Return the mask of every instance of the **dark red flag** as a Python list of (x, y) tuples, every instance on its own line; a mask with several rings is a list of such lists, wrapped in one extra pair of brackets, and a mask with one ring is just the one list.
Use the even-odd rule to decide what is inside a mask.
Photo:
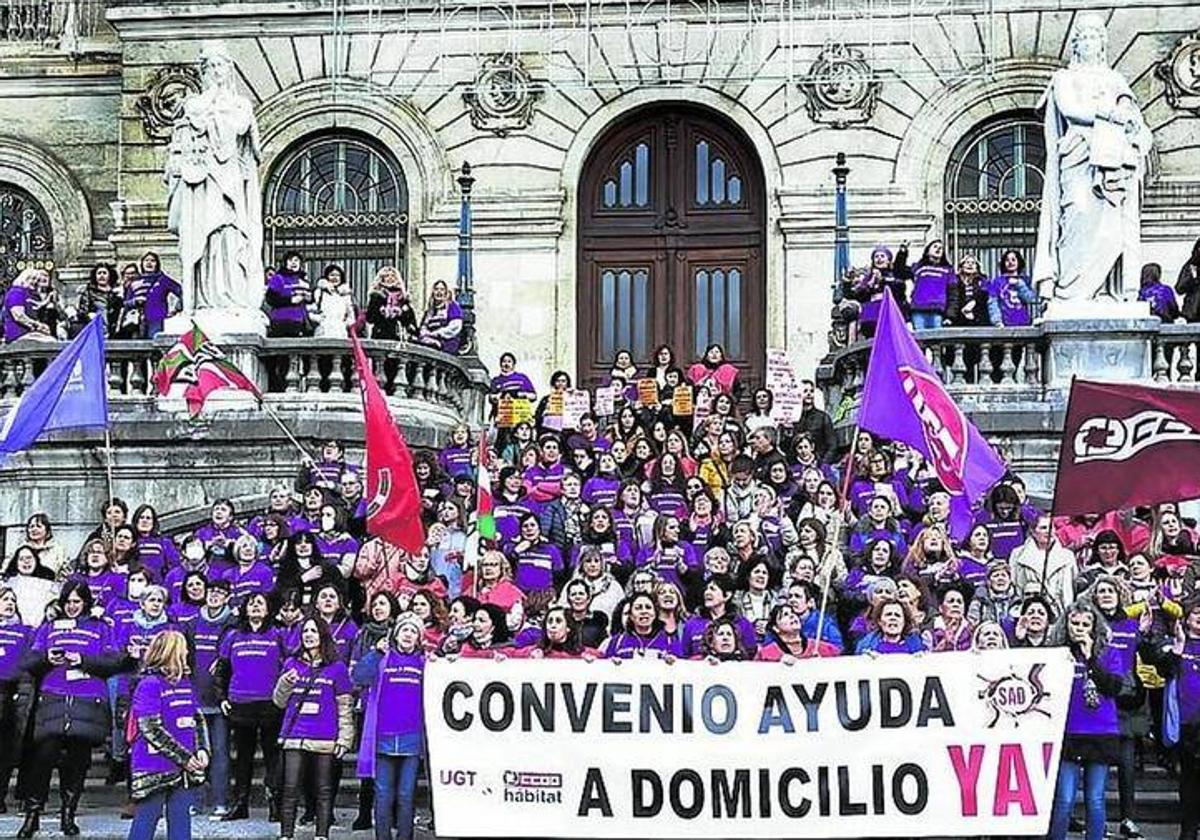
[(418, 553), (424, 545), (425, 537), (421, 517), (420, 495), (414, 473), (412, 457), (401, 432), (393, 420), (385, 398), (379, 388), (356, 334), (351, 330), (351, 339), (363, 399), (365, 422), (367, 525), (368, 531), (410, 553)]
[(1172, 500), (1200, 498), (1200, 393), (1139, 385), (1104, 383), (1076, 380), (1072, 384), (1061, 446), (1055, 493), (1054, 513), (1064, 515), (1097, 513)]

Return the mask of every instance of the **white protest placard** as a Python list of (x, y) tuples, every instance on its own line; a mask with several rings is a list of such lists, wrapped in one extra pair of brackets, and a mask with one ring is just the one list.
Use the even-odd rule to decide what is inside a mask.
[(574, 838), (792, 838), (1044, 835), (1048, 828), (1073, 672), (1070, 655), (1063, 647), (1024, 650), (807, 659), (790, 667), (779, 663), (663, 661), (644, 657), (625, 661), (440, 659), (426, 664), (424, 691), (425, 723), (429, 741), (433, 803), (439, 835), (457, 837), (508, 836)]
[(567, 430), (577, 430), (584, 415), (591, 411), (591, 394), (586, 390), (569, 390), (564, 392), (563, 398), (562, 427)]
[(766, 377), (764, 386), (772, 393), (773, 401), (770, 417), (776, 424), (790, 424), (798, 421), (802, 410), (800, 382), (785, 350), (767, 350), (767, 362)]

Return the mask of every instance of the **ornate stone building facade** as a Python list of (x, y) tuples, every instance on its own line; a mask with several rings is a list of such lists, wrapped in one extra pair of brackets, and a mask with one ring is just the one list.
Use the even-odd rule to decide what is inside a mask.
[(953, 253), (978, 252), (987, 263), (1002, 246), (1032, 250), (1044, 157), (1037, 103), (1049, 75), (1064, 62), (1070, 25), (1084, 11), (1099, 11), (1108, 22), (1110, 60), (1132, 83), (1154, 134), (1154, 155), (1144, 205), (1145, 254), (1172, 275), (1193, 242), (1200, 182), (1200, 6), (1179, 0), (1134, 5), (1073, 0), (844, 0), (355, 0), (188, 0), (2, 0), (0, 10), (4, 71), (0, 78), (0, 227), (9, 258), (54, 259), (69, 281), (94, 259), (130, 260), (149, 247), (170, 256), (161, 173), (166, 132), (181, 97), (196, 83), (193, 64), (206, 38), (226, 42), (262, 127), (266, 263), (297, 247), (313, 265), (344, 262), (360, 295), (380, 264), (400, 263), (416, 293), (456, 273), (458, 198), (455, 176), (465, 161), (475, 172), (474, 239), (480, 352), (486, 362), (510, 348), (540, 384), (559, 367), (593, 380), (619, 345), (645, 356), (660, 342), (691, 358), (708, 341), (723, 341), (751, 371), (760, 371), (766, 347), (784, 347), (808, 370), (825, 354), (833, 270), (833, 163), (838, 151), (848, 155), (851, 253), (858, 263), (872, 245), (944, 236)]

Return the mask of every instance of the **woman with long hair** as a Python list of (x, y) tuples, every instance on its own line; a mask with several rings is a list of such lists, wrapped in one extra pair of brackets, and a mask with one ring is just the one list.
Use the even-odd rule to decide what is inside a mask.
[(393, 266), (384, 266), (378, 270), (369, 293), (366, 319), (371, 328), (372, 339), (397, 341), (405, 337), (414, 338), (418, 331), (417, 322), (404, 281), (397, 268)]
[(62, 805), (60, 827), (64, 836), (77, 836), (81, 833), (75, 818), (91, 759), (92, 750), (109, 736), (109, 706), (106, 679), (121, 669), (122, 659), (113, 655), (110, 629), (104, 621), (91, 617), (93, 602), (91, 590), (80, 580), (64, 583), (57, 605), (57, 619), (42, 625), (22, 658), (22, 667), (41, 682), (36, 710), (24, 822), (17, 837), (30, 839), (37, 833), (49, 790), (51, 772), (58, 765)]
[(709, 345), (701, 358), (687, 369), (687, 379), (698, 388), (708, 386), (714, 393), (730, 396), (735, 400), (740, 398), (744, 385), (740, 378), (738, 369), (728, 360), (723, 346), (717, 343)]
[(946, 315), (948, 296), (957, 279), (953, 268), (946, 254), (945, 243), (938, 238), (927, 243), (921, 256), (912, 268), (913, 289), (910, 304), (911, 322), (915, 331), (941, 328)]
[(168, 838), (189, 837), (194, 788), (203, 784), (211, 753), (205, 719), (190, 674), (188, 644), (183, 634), (174, 629), (156, 635), (142, 657), (140, 673), (130, 712), (136, 734), (131, 745), (131, 793), (136, 806), (128, 840), (153, 840), (160, 819), (165, 809)]
[(744, 648), (752, 655), (757, 651), (757, 635), (753, 623), (738, 613), (735, 598), (737, 587), (734, 579), (728, 574), (714, 574), (706, 582), (703, 589), (703, 602), (701, 607), (685, 624), (683, 632), (683, 648), (685, 656), (694, 657), (700, 653), (703, 636), (710, 623), (726, 616), (732, 616), (738, 628)]
[(525, 657), (537, 659), (545, 658), (556, 659), (579, 659), (592, 660), (599, 657), (599, 651), (591, 645), (584, 643), (581, 626), (572, 618), (571, 611), (563, 605), (551, 605), (542, 617), (539, 640), (525, 651)]
[(1181, 266), (1175, 285), (1175, 291), (1182, 296), (1181, 313), (1187, 322), (1192, 323), (1200, 322), (1200, 237), (1193, 246), (1189, 257)]
[(222, 711), (229, 720), (235, 755), (233, 770), (234, 788), (232, 809), (223, 817), (225, 821), (247, 819), (256, 745), (261, 748), (265, 769), (265, 784), (270, 815), (278, 813), (278, 744), (281, 716), (272, 701), (272, 693), (285, 658), (283, 635), (275, 625), (267, 597), (260, 592), (246, 598), (238, 624), (225, 633), (219, 644), (214, 687)]
[(34, 635), (34, 630), (23, 619), (18, 609), (18, 597), (9, 586), (0, 586), (0, 814), (7, 811), (6, 801), (12, 774), (21, 762), (27, 709), (20, 690), (23, 673), (21, 666), (22, 657)]
[(314, 615), (300, 623), (300, 647), (284, 664), (273, 690), (273, 702), (283, 713), (279, 737), (283, 757), (280, 838), (293, 838), (298, 808), (306, 790), (311, 791), (315, 807), (315, 838), (328, 840), (334, 800), (334, 765), (352, 748), (355, 732), (353, 718), (354, 696), (348, 668), (324, 619)]
[(703, 658), (714, 664), (730, 661), (744, 661), (750, 658), (746, 649), (742, 644), (737, 626), (731, 617), (727, 616), (711, 622), (705, 630), (702, 641), (700, 654), (697, 658)]
[(1118, 763), (1120, 748), (1120, 728), (1117, 699), (1132, 689), (1132, 675), (1119, 671), (1109, 647), (1109, 633), (1105, 621), (1092, 606), (1078, 603), (1068, 608), (1058, 632), (1059, 641), (1069, 648), (1074, 664), (1074, 672), (1061, 757), (1047, 840), (1065, 840), (1077, 794), (1082, 784), (1085, 810), (1085, 840), (1102, 840), (1105, 833), (1105, 789), (1109, 766)]
[(419, 343), (452, 355), (457, 354), (462, 346), (463, 313), (446, 282), (438, 279), (432, 285), (426, 309), (414, 340)]
[(598, 649), (604, 640), (609, 622), (609, 614), (594, 609), (593, 604), (594, 596), (588, 583), (580, 577), (576, 577), (567, 583), (563, 590), (559, 605), (565, 609), (582, 642), (586, 647)]
[(280, 563), (276, 583), (276, 591), (294, 590), (300, 594), (302, 605), (310, 604), (319, 588), (329, 583), (342, 584), (343, 575), (335, 565), (325, 562), (321, 553), (316, 535), (306, 531), (293, 534), (288, 541), (288, 547)]
[(135, 532), (134, 559), (136, 563), (152, 570), (159, 581), (163, 580), (167, 571), (178, 565), (180, 559), (178, 549), (171, 538), (160, 533), (158, 515), (154, 507), (148, 504), (142, 504), (135, 509), (129, 523)]
[(413, 835), (416, 789), (421, 758), (425, 751), (422, 688), (426, 656), (422, 643), (423, 621), (411, 612), (399, 615), (389, 637), (379, 640), (356, 664), (353, 671), (354, 682), (363, 690), (364, 721), (358, 755), (358, 774), (364, 783), (372, 780), (375, 792), (374, 825), (376, 840), (410, 840)]

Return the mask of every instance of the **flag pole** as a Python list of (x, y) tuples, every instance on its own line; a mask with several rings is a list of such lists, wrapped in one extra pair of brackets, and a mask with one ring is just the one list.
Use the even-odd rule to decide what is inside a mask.
[(106, 476), (108, 496), (109, 501), (115, 498), (113, 476), (113, 454), (110, 429), (106, 424), (105, 429), (105, 458)]
[[(260, 396), (259, 405), (264, 411), (276, 424), (290, 441), (307, 461), (313, 461), (312, 456), (297, 439), (270, 405)], [(206, 342), (224, 356), (225, 350), (215, 341), (205, 335)]]
[[(860, 433), (860, 429), (856, 422), (854, 429), (841, 490), (841, 513), (844, 519), (849, 511), (849, 503), (848, 492)], [(828, 605), (829, 590), (832, 578), (832, 569), (826, 571), (824, 582), (822, 586), (822, 593), (815, 644), (819, 648), (823, 633), (823, 627)], [(824, 564), (824, 557), (820, 562)]]
[(283, 432), (288, 439), (297, 449), (306, 460), (311, 462), (313, 459), (311, 455), (287, 427), (277, 413), (265, 400), (260, 400), (260, 406), (269, 417), (274, 421)]

